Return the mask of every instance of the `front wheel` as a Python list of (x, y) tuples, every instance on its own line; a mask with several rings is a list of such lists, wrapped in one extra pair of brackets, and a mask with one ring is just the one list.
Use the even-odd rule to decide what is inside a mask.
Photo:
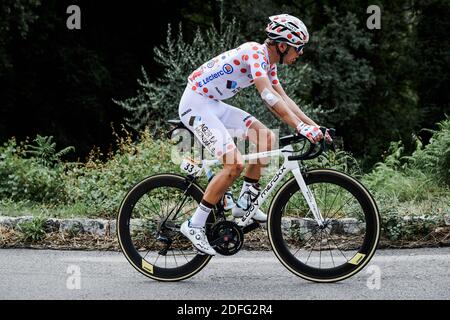
[(291, 178), (282, 186), (274, 197), (269, 210), (268, 221), (268, 234), (274, 252), (283, 265), (296, 275), (308, 280), (318, 282), (334, 282), (343, 280), (355, 274), (367, 265), (374, 254), (379, 241), (380, 231), (380, 216), (374, 200), (366, 188), (355, 179), (341, 172), (328, 169), (319, 169), (306, 172), (303, 176), (306, 184), (313, 194), (325, 222), (323, 226), (319, 226), (313, 216), (295, 178)]

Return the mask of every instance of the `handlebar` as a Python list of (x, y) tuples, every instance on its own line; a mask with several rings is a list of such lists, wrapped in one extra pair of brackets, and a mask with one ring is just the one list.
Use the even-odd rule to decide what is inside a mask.
[[(314, 143), (310, 142), (307, 138), (302, 135), (298, 134), (291, 135), (280, 138), (280, 143), (283, 145), (291, 144), (299, 141), (306, 140), (310, 144), (308, 149), (305, 153), (298, 155), (288, 156), (288, 160), (293, 161), (309, 160), (317, 157), (327, 150), (325, 134), (328, 129), (328, 132), (332, 138), (335, 137), (335, 129), (331, 128), (319, 127), (323, 134), (323, 139), (318, 143)], [(316, 148), (317, 144), (319, 144), (319, 149), (314, 152)]]

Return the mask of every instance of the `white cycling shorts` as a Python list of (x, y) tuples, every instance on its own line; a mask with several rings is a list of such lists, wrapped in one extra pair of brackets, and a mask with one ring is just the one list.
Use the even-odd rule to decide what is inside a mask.
[(213, 156), (220, 159), (228, 152), (233, 151), (236, 147), (233, 138), (246, 138), (248, 130), (251, 125), (257, 119), (248, 113), (242, 110), (227, 104), (222, 101), (211, 99), (196, 93), (188, 85), (184, 92), (179, 105), (179, 113), (180, 119), (187, 128), (192, 131), (206, 149), (210, 151)]

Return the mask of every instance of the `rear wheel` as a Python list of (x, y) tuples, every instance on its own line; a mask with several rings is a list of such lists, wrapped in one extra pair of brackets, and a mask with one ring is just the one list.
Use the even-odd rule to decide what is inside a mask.
[(284, 266), (297, 275), (305, 279), (318, 282), (333, 282), (345, 279), (359, 272), (370, 260), (374, 254), (379, 241), (380, 229), (380, 219), (377, 207), (371, 195), (363, 185), (353, 178), (343, 173), (327, 169), (309, 171), (303, 175), (308, 188), (312, 191), (325, 222), (324, 226), (319, 227), (312, 214), (294, 177), (285, 183), (274, 197), (269, 211), (268, 222), (268, 228), (269, 238), (275, 253)]
[[(179, 281), (191, 277), (200, 271), (210, 260), (212, 256), (200, 254), (193, 246), (179, 231), (181, 224), (192, 216), (203, 196), (203, 190), (195, 183), (182, 176), (171, 174), (161, 174), (146, 178), (131, 189), (125, 197), (120, 207), (117, 220), (117, 227), (118, 239), (122, 250), (127, 259), (133, 267), (146, 276), (159, 281)], [(214, 209), (209, 216), (206, 225), (206, 231), (209, 232), (215, 220)]]

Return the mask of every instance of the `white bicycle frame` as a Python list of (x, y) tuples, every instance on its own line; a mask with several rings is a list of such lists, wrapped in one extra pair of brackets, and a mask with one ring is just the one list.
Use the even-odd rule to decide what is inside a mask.
[[(255, 160), (259, 158), (273, 157), (283, 155), (284, 157), (284, 162), (275, 175), (251, 205), (249, 209), (243, 217), (239, 219), (238, 224), (239, 226), (244, 227), (250, 224), (252, 218), (256, 213), (259, 208), (267, 199), (272, 192), (287, 173), (292, 172), (311, 211), (315, 219), (319, 226), (324, 226), (324, 221), (313, 194), (306, 184), (301, 173), (300, 166), (296, 160), (291, 161), (287, 158), (293, 153), (293, 148), (290, 144), (281, 149), (251, 154), (242, 156), (245, 161)], [(203, 172), (210, 172), (210, 167), (221, 164), (220, 159), (210, 160), (205, 159), (201, 161), (202, 165), (201, 170), (197, 172), (196, 177), (200, 177)]]

